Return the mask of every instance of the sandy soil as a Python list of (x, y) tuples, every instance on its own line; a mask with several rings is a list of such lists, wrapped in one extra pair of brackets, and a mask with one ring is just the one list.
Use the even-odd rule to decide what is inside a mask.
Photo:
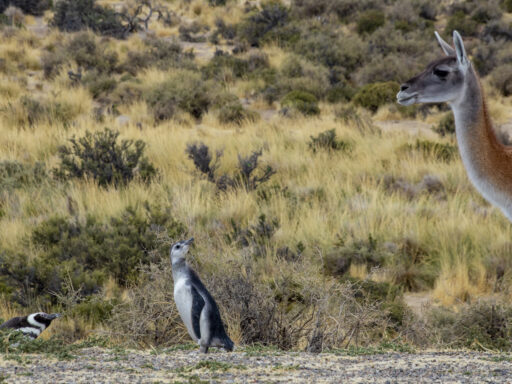
[(426, 352), (415, 354), (392, 353), (358, 356), (347, 356), (330, 353), (317, 354), (266, 352), (214, 352), (205, 356), (195, 351), (176, 351), (161, 353), (145, 351), (116, 351), (98, 348), (80, 349), (75, 359), (63, 361), (41, 355), (23, 355), (21, 360), (10, 360), (0, 357), (0, 382), (15, 383), (289, 383), (465, 383), (512, 383), (512, 365), (510, 356), (473, 352)]

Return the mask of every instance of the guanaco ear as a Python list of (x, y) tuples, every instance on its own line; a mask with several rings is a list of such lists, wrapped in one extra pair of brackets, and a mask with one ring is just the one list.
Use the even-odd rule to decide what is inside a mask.
[(433, 32), (435, 33), (436, 38), (444, 53), (448, 56), (455, 56), (456, 54), (454, 49), (441, 37), (437, 31)]
[(458, 61), (460, 66), (466, 67), (469, 65), (469, 61), (467, 57), (466, 53), (462, 39), (460, 35), (457, 31), (453, 30), (453, 38), (457, 59)]

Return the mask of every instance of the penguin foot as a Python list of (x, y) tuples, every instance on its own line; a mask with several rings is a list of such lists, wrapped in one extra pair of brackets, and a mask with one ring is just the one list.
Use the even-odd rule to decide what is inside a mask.
[(204, 354), (208, 353), (209, 346), (201, 345), (200, 348), (200, 352), (202, 353), (206, 353)]

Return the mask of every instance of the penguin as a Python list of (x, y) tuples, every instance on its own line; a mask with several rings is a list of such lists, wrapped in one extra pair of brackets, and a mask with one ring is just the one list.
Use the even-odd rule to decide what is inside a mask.
[(14, 331), (19, 331), (29, 338), (33, 340), (37, 338), (46, 328), (50, 326), (51, 322), (55, 319), (62, 316), (59, 313), (49, 314), (42, 312), (38, 312), (25, 316), (19, 317), (15, 317), (7, 321), (0, 325), (0, 329), (10, 329)]
[(171, 246), (170, 255), (172, 266), (172, 272), (174, 283), (174, 299), (181, 317), (192, 339), (200, 345), (200, 352), (204, 353), (208, 352), (209, 347), (221, 347), (228, 351), (233, 351), (234, 344), (227, 335), (223, 324), (217, 304), (213, 298), (199, 278), (195, 271), (190, 268), (185, 257), (194, 238), (184, 241), (179, 241)]

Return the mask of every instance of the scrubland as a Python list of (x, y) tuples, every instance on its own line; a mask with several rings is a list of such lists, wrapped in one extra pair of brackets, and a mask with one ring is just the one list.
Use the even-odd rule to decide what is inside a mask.
[[(472, 188), (458, 155), (450, 113), (445, 105), (400, 108), (393, 102), (399, 85), (441, 54), (432, 33), (437, 28), (447, 39), (453, 28), (460, 30), (482, 79), (499, 136), (508, 143), (507, 125), (511, 116), (511, 3), (506, 1), (431, 4), (427, 1), (307, 1), (249, 3), (193, 0), (159, 2), (161, 12), (148, 19), (148, 27), (133, 18), (136, 7), (130, 2), (98, 1), (89, 18), (76, 19), (69, 1), (54, 2), (53, 7), (30, 8), (44, 2), (14, 2), (22, 11), (8, 7), (0, 21), (0, 317), (5, 318), (38, 310), (63, 312), (43, 337), (68, 343), (95, 337), (131, 347), (168, 347), (189, 341), (173, 302), (168, 245), (187, 236), (196, 238), (188, 259), (217, 299), (230, 335), (238, 345), (258, 344), (312, 352), (378, 345), (469, 348), (508, 352), (511, 347), (512, 232), (510, 223)], [(398, 129), (382, 129), (386, 122), (399, 120)], [(418, 132), (407, 129), (415, 123), (425, 128)], [(113, 8), (127, 17), (115, 16)]]

